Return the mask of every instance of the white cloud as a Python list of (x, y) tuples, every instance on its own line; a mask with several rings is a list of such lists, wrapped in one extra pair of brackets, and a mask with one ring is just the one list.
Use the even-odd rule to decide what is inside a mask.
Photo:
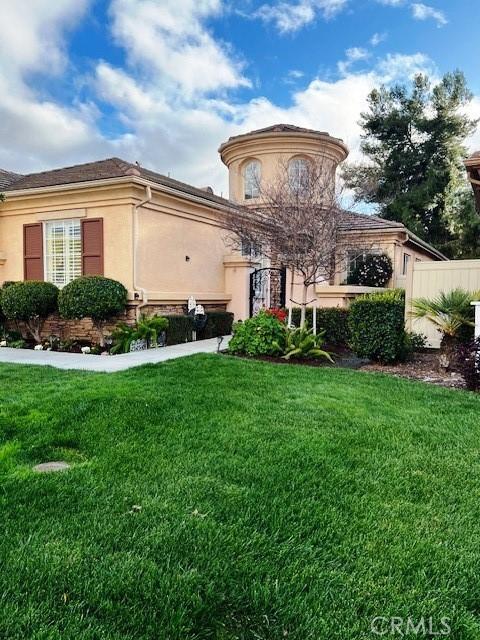
[(346, 59), (338, 62), (337, 65), (339, 72), (343, 75), (349, 73), (351, 68), (355, 63), (359, 61), (366, 60), (370, 57), (370, 53), (367, 49), (360, 47), (352, 47), (347, 49), (345, 53)]
[(266, 22), (272, 22), (281, 34), (297, 31), (303, 27), (311, 23), (320, 15), (329, 20), (347, 6), (348, 0), (301, 0), (293, 3), (283, 0), (274, 4), (263, 4), (253, 15), (253, 17), (259, 18)]
[(371, 46), (375, 47), (387, 40), (388, 36), (388, 34), (384, 32), (385, 33), (376, 33), (371, 37), (369, 43), (370, 41)]
[(40, 161), (48, 166), (54, 166), (68, 159), (87, 158), (94, 148), (101, 149), (101, 137), (95, 128), (96, 108), (91, 104), (79, 103), (72, 107), (66, 107), (39, 95), (35, 90), (34, 74), (56, 76), (67, 70), (69, 62), (65, 44), (65, 33), (81, 19), (89, 4), (88, 0), (35, 0), (16, 0), (12, 2), (2, 1), (2, 22), (4, 26), (0, 40), (0, 137), (2, 144), (0, 151), (0, 166), (23, 171), (38, 167)]
[(130, 63), (137, 66), (154, 79), (162, 80), (168, 88), (179, 89), (191, 95), (211, 91), (250, 85), (249, 81), (243, 76), (241, 62), (234, 60), (227, 46), (215, 40), (205, 27), (206, 19), (220, 14), (222, 10), (222, 0), (163, 0), (159, 3), (155, 0), (112, 0), (110, 11), (113, 21), (113, 34), (118, 43), (126, 49)]
[(438, 27), (444, 26), (448, 23), (447, 19), (445, 15), (442, 11), (434, 9), (433, 7), (420, 3), (415, 3), (411, 5), (412, 13), (413, 17), (417, 20), (423, 20), (432, 19), (436, 22)]

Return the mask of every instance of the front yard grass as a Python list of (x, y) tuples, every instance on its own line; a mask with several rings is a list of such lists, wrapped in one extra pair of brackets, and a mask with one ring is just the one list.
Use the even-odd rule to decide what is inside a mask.
[[(111, 375), (58, 371), (54, 369), (1, 365), (0, 374), (0, 638), (7, 640), (151, 640), (236, 639), (355, 640), (372, 637), (371, 620), (376, 616), (431, 617), (438, 628), (441, 617), (450, 617), (451, 637), (464, 640), (480, 638), (480, 398), (466, 392), (448, 390), (386, 376), (344, 370), (275, 365), (219, 356), (197, 356)], [(73, 464), (68, 472), (40, 475), (32, 471), (33, 464), (59, 458)]]

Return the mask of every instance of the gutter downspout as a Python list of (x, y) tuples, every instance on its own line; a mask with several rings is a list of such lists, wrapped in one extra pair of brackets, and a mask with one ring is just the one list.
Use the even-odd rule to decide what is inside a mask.
[(146, 289), (139, 286), (137, 281), (138, 273), (138, 266), (137, 262), (138, 254), (138, 209), (151, 201), (152, 197), (151, 187), (148, 184), (145, 188), (146, 192), (146, 198), (138, 204), (133, 205), (133, 285), (135, 293), (140, 292), (142, 300), (141, 304), (137, 306), (136, 315), (138, 320), (141, 314), (141, 310), (148, 304), (148, 293)]

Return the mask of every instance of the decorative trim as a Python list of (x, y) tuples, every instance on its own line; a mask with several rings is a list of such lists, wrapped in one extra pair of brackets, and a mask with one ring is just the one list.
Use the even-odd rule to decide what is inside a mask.
[(87, 216), (87, 212), (86, 208), (81, 208), (79, 209), (73, 209), (58, 211), (47, 212), (41, 213), (37, 215), (37, 221), (42, 222), (57, 220), (69, 219), (78, 218), (83, 218)]

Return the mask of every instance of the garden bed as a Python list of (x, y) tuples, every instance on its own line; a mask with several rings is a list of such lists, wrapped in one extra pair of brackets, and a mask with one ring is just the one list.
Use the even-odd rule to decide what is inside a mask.
[(465, 382), (459, 373), (447, 371), (440, 369), (438, 363), (439, 352), (436, 350), (428, 350), (420, 352), (415, 352), (407, 362), (390, 365), (384, 365), (377, 363), (369, 362), (362, 365), (361, 368), (366, 371), (373, 371), (391, 374), (398, 377), (406, 378), (430, 383), (450, 388), (465, 388)]

